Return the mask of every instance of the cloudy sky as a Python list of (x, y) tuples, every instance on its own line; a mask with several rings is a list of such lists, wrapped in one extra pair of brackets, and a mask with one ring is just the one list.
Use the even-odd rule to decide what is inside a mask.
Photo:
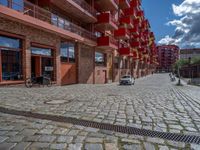
[(174, 44), (178, 45), (182, 48), (200, 47), (200, 0), (143, 0), (143, 9), (145, 10), (145, 14), (146, 16), (149, 20), (151, 24), (152, 29), (156, 36), (156, 40), (158, 44)]

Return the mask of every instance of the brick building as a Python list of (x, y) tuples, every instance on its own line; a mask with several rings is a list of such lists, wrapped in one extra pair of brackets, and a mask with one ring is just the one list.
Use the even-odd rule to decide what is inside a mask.
[(192, 49), (181, 49), (180, 52), (180, 58), (183, 59), (187, 59), (196, 57), (200, 57), (200, 48), (194, 48)]
[(172, 67), (175, 62), (179, 59), (179, 53), (180, 51), (178, 46), (174, 45), (163, 45), (161, 46), (157, 46), (158, 56), (158, 60), (159, 66), (157, 68), (158, 71), (163, 71), (168, 72), (172, 71)]
[(121, 75), (127, 74), (131, 74), (136, 77), (140, 77), (148, 74), (155, 70), (156, 66), (156, 50), (154, 34), (150, 30), (150, 26), (148, 20), (144, 18), (144, 13), (141, 9), (141, 4), (140, 0), (134, 0), (130, 1), (126, 0), (38, 0), (0, 0), (0, 84), (17, 83), (22, 83), (27, 77), (46, 75), (50, 76), (52, 80), (59, 85), (79, 83), (96, 83), (100, 84), (110, 82), (118, 81)]

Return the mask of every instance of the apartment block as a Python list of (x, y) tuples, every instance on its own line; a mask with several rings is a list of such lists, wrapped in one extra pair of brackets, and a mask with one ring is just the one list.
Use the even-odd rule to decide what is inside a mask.
[(175, 64), (175, 63), (179, 58), (180, 50), (178, 46), (174, 45), (161, 45), (163, 46), (159, 46), (157, 47), (158, 53), (158, 61), (159, 65), (157, 69), (157, 70), (161, 71), (170, 72), (172, 71), (173, 64)]
[(121, 76), (126, 74), (130, 74), (137, 78), (149, 74), (155, 70), (157, 65), (157, 54), (154, 35), (151, 31), (149, 22), (145, 17), (142, 9), (140, 0), (49, 0), (0, 0), (0, 84), (14, 84), (23, 83), (26, 78), (42, 76), (49, 76), (57, 85), (64, 85), (80, 83), (97, 84), (101, 84), (118, 81)]

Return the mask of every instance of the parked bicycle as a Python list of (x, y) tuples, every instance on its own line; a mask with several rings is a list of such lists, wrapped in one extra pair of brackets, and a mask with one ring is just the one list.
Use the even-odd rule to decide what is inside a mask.
[(30, 88), (35, 84), (46, 86), (50, 87), (51, 85), (52, 87), (52, 82), (50, 78), (51, 77), (43, 76), (38, 76), (40, 77), (35, 77), (27, 78), (25, 81), (25, 86), (28, 88)]

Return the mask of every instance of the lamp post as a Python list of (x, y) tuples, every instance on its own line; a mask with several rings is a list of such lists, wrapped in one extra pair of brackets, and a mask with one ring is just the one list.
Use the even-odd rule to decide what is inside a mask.
[(191, 57), (188, 58), (189, 66), (189, 73), (190, 83), (192, 79), (190, 78), (192, 78), (191, 73)]

